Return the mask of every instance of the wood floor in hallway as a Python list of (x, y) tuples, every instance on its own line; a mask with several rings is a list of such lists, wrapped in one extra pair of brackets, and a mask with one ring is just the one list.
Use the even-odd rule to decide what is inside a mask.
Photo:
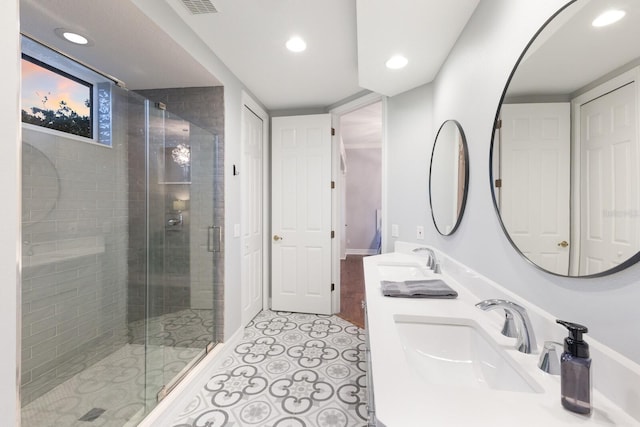
[(346, 259), (341, 261), (341, 309), (338, 316), (348, 321), (361, 328), (364, 328), (364, 311), (362, 307), (362, 302), (365, 298), (364, 276), (363, 265), (363, 255), (347, 255)]

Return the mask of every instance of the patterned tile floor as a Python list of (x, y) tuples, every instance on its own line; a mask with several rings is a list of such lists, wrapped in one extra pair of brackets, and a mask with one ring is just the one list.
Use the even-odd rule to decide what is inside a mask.
[(243, 339), (223, 362), (219, 373), (212, 376), (176, 419), (168, 425), (175, 427), (220, 427), (224, 426), (297, 427), (350, 427), (366, 425), (366, 363), (364, 357), (364, 335), (361, 329), (338, 317), (283, 312), (263, 311), (246, 327)]

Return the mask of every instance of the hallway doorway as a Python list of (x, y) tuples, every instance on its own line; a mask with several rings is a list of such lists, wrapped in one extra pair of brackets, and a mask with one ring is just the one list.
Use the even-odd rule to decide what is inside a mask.
[(363, 257), (380, 253), (381, 248), (382, 202), (382, 145), (383, 101), (378, 99), (372, 102), (358, 107), (339, 116), (340, 168), (339, 172), (340, 210), (340, 218), (338, 222), (340, 229), (340, 316), (360, 327), (364, 328), (364, 312), (362, 305), (365, 293), (364, 288)]
[(340, 117), (341, 154), (342, 202), (342, 260), (347, 255), (373, 255), (379, 253), (380, 249), (382, 190), (381, 174), (382, 166), (382, 102), (379, 101), (344, 115)]

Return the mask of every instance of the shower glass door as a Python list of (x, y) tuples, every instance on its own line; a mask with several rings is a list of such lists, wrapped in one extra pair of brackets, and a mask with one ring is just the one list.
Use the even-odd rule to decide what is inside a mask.
[(214, 226), (214, 175), (218, 139), (212, 134), (148, 101), (148, 143), (147, 183), (148, 253), (146, 338), (147, 351), (146, 372), (147, 406), (151, 408), (168, 393), (190, 368), (212, 348), (214, 339), (214, 273), (217, 259), (216, 255), (221, 250), (219, 228)]

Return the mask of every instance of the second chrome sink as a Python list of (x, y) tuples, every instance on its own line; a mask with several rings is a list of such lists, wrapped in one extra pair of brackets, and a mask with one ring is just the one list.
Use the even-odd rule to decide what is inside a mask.
[(388, 262), (377, 264), (378, 273), (381, 281), (395, 281), (418, 280), (433, 277), (433, 273), (425, 266), (416, 262)]
[(521, 369), (485, 331), (471, 319), (447, 318), (395, 315), (394, 320), (409, 367), (413, 370), (428, 384), (534, 393), (542, 391), (541, 387)]

